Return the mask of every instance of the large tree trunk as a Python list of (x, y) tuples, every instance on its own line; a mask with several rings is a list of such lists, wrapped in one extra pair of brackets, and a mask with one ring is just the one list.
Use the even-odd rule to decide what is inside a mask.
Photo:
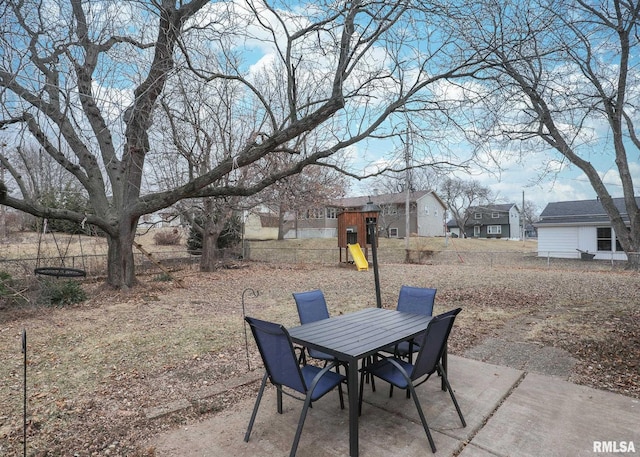
[(127, 289), (134, 286), (136, 282), (135, 273), (135, 267), (133, 251), (133, 245), (137, 224), (121, 224), (117, 236), (107, 234), (108, 249), (107, 260), (107, 265), (108, 271), (107, 282), (109, 285), (119, 289)]
[(211, 221), (207, 221), (205, 225), (202, 237), (202, 252), (200, 264), (200, 271), (207, 272), (215, 271), (218, 258), (218, 249), (217, 244), (220, 233), (220, 231), (215, 228), (216, 224)]
[(634, 252), (632, 253), (627, 253), (627, 257), (628, 259), (627, 263), (626, 268), (631, 270), (640, 271), (640, 252)]
[[(218, 258), (218, 239), (221, 233), (220, 224), (214, 220), (214, 214), (216, 213), (213, 199), (209, 198), (204, 200), (204, 210), (205, 220), (203, 224), (202, 241), (202, 251), (200, 263), (200, 271), (205, 272), (215, 271)], [(219, 220), (221, 217), (219, 214), (218, 216)]]
[[(278, 219), (278, 232), (277, 239), (280, 240), (284, 240), (285, 232), (286, 234), (285, 225), (285, 216), (286, 210), (283, 204), (279, 204)], [(295, 214), (296, 214), (297, 217), (297, 211)]]

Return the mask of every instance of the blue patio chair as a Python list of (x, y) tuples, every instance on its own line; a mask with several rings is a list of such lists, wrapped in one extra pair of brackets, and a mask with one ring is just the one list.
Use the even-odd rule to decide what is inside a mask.
[[(427, 288), (415, 287), (403, 285), (400, 290), (397, 306), (398, 311), (416, 314), (420, 314), (430, 316), (432, 315), (437, 288)], [(420, 347), (422, 337), (418, 337), (413, 339), (415, 340), (402, 342), (396, 345), (393, 352), (395, 356), (406, 358), (411, 364), (413, 353), (418, 351)]]
[[(301, 324), (305, 324), (329, 318), (330, 316), (324, 295), (321, 290), (317, 289), (311, 291), (295, 293), (292, 294), (296, 303), (297, 310)], [(311, 358), (321, 360), (325, 362), (335, 361), (335, 357), (314, 349), (306, 348), (306, 351)], [(306, 360), (303, 357), (302, 361)]]
[(406, 389), (411, 393), (421, 421), (433, 453), (437, 451), (419, 400), (415, 388), (425, 382), (436, 372), (440, 374), (453, 402), (463, 427), (466, 427), (466, 423), (449, 382), (441, 361), (455, 318), (462, 309), (458, 308), (433, 318), (425, 332), (425, 337), (417, 356), (415, 364), (410, 363), (399, 357), (384, 358), (364, 367), (361, 372), (361, 379), (359, 397), (359, 407), (361, 411), (363, 396), (363, 380), (365, 375), (369, 374), (379, 378), (400, 389)]
[[(308, 409), (312, 403), (338, 386), (339, 391), (340, 405), (344, 410), (344, 403), (342, 389), (342, 383), (346, 377), (330, 370), (334, 367), (334, 363), (327, 364), (324, 368), (308, 365), (300, 366), (287, 330), (281, 325), (249, 317), (244, 317), (252, 331), (266, 370), (264, 375), (244, 439), (248, 443), (262, 397), (268, 380), (277, 388), (277, 411), (282, 415), (282, 393), (304, 402), (289, 457), (295, 456)], [(301, 393), (304, 397), (297, 395)]]

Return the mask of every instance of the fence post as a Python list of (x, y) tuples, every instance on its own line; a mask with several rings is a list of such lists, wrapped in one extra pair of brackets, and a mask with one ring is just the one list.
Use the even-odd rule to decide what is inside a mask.
[(21, 351), (23, 354), (23, 445), (24, 457), (28, 456), (27, 455), (27, 338), (26, 329), (23, 329), (21, 337)]

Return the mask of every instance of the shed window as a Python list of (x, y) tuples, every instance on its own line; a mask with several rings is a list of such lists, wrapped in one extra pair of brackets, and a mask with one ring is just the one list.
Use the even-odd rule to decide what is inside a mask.
[(398, 236), (398, 228), (389, 228), (389, 236), (392, 238), (397, 238)]
[(612, 249), (611, 229), (608, 227), (597, 228), (597, 251), (611, 251)]
[[(611, 253), (614, 239), (614, 235), (611, 227), (598, 227), (597, 230), (597, 251), (607, 251)], [(615, 250), (618, 251), (623, 251), (623, 250), (618, 240), (615, 240)]]

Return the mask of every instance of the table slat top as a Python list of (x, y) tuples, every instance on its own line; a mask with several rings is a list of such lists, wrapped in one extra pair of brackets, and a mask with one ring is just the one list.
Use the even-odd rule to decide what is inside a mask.
[(380, 308), (369, 308), (360, 311), (330, 318), (288, 329), (292, 340), (296, 343), (328, 353), (342, 360), (363, 358), (376, 352), (383, 348), (411, 338), (424, 331), (433, 317), (423, 315), (407, 313)]

